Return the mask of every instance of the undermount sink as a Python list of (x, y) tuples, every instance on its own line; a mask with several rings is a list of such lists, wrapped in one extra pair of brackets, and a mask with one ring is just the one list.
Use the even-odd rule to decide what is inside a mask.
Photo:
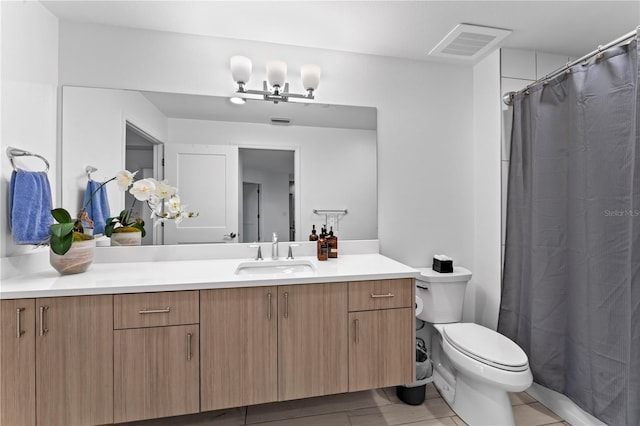
[(297, 260), (292, 260), (260, 261), (243, 262), (239, 264), (235, 272), (236, 275), (250, 275), (273, 274), (288, 274), (310, 272), (314, 272), (316, 269), (314, 264), (308, 260)]

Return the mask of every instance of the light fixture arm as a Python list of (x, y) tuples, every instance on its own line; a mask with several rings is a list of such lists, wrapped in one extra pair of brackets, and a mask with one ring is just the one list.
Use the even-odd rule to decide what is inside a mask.
[(306, 94), (289, 93), (289, 83), (285, 82), (283, 90), (280, 90), (279, 86), (274, 86), (273, 91), (268, 90), (268, 84), (266, 80), (263, 83), (263, 90), (259, 90), (247, 89), (244, 87), (244, 83), (238, 83), (238, 88), (235, 93), (244, 94), (259, 95), (263, 97), (264, 100), (276, 103), (281, 101), (286, 102), (291, 98), (314, 100), (313, 90), (309, 89)]

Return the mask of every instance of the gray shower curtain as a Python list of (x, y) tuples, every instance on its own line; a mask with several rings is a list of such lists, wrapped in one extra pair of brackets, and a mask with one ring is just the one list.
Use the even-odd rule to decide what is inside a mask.
[(502, 294), (498, 330), (521, 346), (528, 355), (535, 382), (566, 395), (582, 408), (609, 425), (640, 425), (640, 150), (637, 41), (605, 51), (602, 58), (593, 58), (544, 84), (540, 84), (515, 97), (508, 190), (505, 258)]

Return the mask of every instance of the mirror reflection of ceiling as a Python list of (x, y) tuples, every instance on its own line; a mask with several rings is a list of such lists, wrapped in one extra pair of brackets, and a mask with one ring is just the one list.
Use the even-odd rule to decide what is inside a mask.
[(351, 106), (322, 104), (318, 103), (286, 102), (275, 103), (262, 100), (249, 100), (243, 105), (232, 104), (227, 97), (151, 92), (140, 92), (168, 118), (188, 119), (271, 124), (271, 118), (288, 119), (290, 125), (301, 126), (324, 127), (369, 130), (376, 130), (376, 109)]

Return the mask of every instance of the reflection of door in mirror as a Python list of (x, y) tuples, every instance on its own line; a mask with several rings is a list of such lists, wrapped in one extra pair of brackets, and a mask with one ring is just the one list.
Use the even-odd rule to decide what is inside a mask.
[(238, 168), (238, 150), (237, 146), (221, 145), (179, 144), (168, 143), (165, 147), (165, 175), (170, 184), (177, 187), (182, 205), (189, 211), (198, 212), (198, 216), (184, 220), (177, 224), (173, 221), (165, 221), (164, 232), (165, 244), (226, 243), (237, 242), (236, 237), (238, 230), (239, 183)]
[(243, 220), (243, 226), (241, 236), (241, 242), (257, 242), (261, 240), (260, 215), (260, 211), (261, 207), (260, 202), (260, 183), (243, 182), (242, 214)]
[[(135, 180), (150, 178), (162, 180), (163, 175), (162, 160), (164, 148), (163, 144), (131, 123), (126, 122), (125, 155), (125, 168), (130, 171), (137, 171)], [(125, 194), (125, 208), (129, 208), (133, 205), (132, 213), (134, 217), (139, 216), (144, 220), (146, 234), (142, 241), (142, 245), (162, 244), (163, 240), (163, 235), (162, 228), (153, 226), (154, 222), (151, 218), (151, 211), (146, 203), (137, 201), (128, 191)]]
[[(277, 233), (279, 241), (291, 241), (293, 218), (294, 213), (291, 208), (295, 201), (291, 192), (295, 178), (295, 151), (286, 149), (240, 148), (239, 153), (240, 172), (243, 194), (241, 198), (243, 204), (239, 210), (242, 216), (243, 230), (240, 242), (269, 242), (273, 233)], [(255, 194), (257, 184), (260, 193)], [(243, 193), (250, 190), (250, 194)]]

